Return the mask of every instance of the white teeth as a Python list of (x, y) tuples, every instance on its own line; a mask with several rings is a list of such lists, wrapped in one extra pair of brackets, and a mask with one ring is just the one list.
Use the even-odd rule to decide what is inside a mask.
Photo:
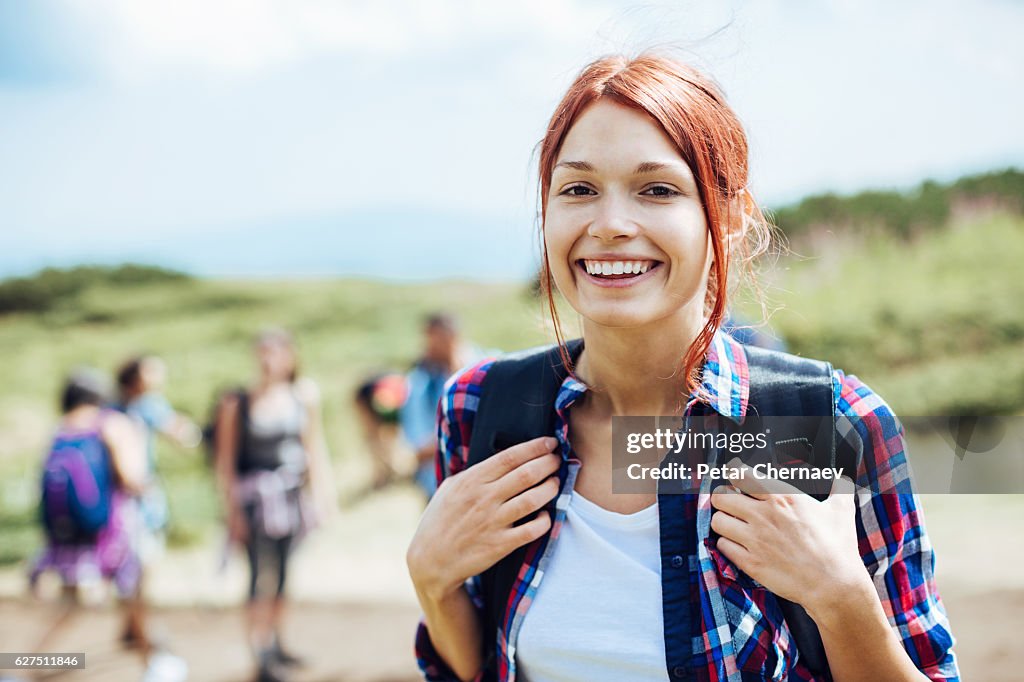
[(608, 261), (584, 260), (584, 266), (588, 274), (599, 276), (606, 276), (628, 274), (641, 274), (646, 272), (655, 264), (651, 261)]

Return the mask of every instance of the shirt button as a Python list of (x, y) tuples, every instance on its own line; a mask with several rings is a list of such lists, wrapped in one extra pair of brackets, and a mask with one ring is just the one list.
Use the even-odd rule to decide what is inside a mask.
[(672, 674), (675, 679), (682, 679), (686, 677), (688, 673), (686, 668), (682, 666), (677, 666), (672, 669)]
[(683, 566), (684, 560), (682, 556), (678, 555), (675, 555), (671, 557), (670, 563), (673, 568), (680, 568)]

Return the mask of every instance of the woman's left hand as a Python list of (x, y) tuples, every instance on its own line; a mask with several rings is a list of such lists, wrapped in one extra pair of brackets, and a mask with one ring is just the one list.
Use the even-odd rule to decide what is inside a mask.
[(857, 496), (852, 481), (844, 477), (834, 481), (829, 498), (820, 501), (781, 481), (756, 479), (750, 467), (735, 460), (727, 466), (744, 472), (742, 477), (729, 478), (733, 487), (720, 486), (712, 493), (711, 503), (718, 511), (712, 515), (711, 526), (720, 536), (716, 547), (741, 570), (777, 595), (802, 605), (811, 613), (824, 608), (847, 588), (872, 582), (859, 553), (855, 514)]

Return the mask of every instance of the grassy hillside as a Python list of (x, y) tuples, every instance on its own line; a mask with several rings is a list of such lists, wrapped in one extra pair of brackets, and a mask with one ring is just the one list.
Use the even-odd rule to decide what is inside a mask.
[(848, 240), (823, 255), (798, 261), (791, 258), (785, 270), (775, 274), (775, 297), (783, 307), (771, 320), (796, 353), (826, 359), (869, 382), (902, 415), (959, 414), (1017, 414), (1024, 410), (1024, 233), (1024, 218), (997, 215), (974, 221), (960, 222), (908, 242), (892, 235)]
[[(317, 380), (323, 392), (326, 433), (335, 460), (343, 461), (362, 456), (349, 398), (360, 378), (376, 368), (406, 368), (418, 351), (422, 315), (441, 307), (461, 313), (468, 336), (484, 348), (520, 348), (546, 340), (539, 303), (528, 296), (525, 285), (500, 285), (460, 282), (421, 284), (389, 284), (350, 280), (286, 282), (223, 282), (182, 280), (126, 285), (107, 282), (90, 285), (41, 312), (0, 315), (0, 563), (21, 558), (35, 546), (34, 505), (40, 459), (56, 417), (56, 396), (62, 376), (74, 365), (84, 363), (113, 370), (124, 358), (139, 352), (154, 352), (166, 359), (170, 370), (167, 395), (175, 407), (204, 421), (218, 390), (250, 380), (255, 371), (249, 345), (254, 334), (266, 324), (284, 325), (296, 333), (303, 371)], [(162, 446), (159, 465), (168, 485), (174, 519), (172, 541), (187, 542), (199, 539), (218, 512), (203, 455)]]
[[(55, 398), (62, 374), (79, 362), (112, 369), (127, 356), (143, 351), (163, 355), (170, 368), (168, 398), (180, 409), (203, 421), (218, 389), (245, 381), (253, 372), (249, 343), (254, 333), (267, 323), (288, 326), (298, 337), (303, 370), (319, 382), (324, 396), (327, 437), (340, 472), (354, 471), (347, 464), (363, 456), (348, 400), (359, 378), (375, 368), (405, 367), (417, 351), (421, 315), (442, 306), (462, 314), (469, 337), (485, 348), (517, 349), (548, 340), (540, 301), (529, 296), (526, 285), (459, 282), (397, 284), (352, 280), (285, 282), (200, 281), (171, 276), (107, 277), (96, 271), (70, 288), (59, 286), (43, 306), (26, 305), (0, 316), (0, 563), (21, 559), (39, 546), (34, 514), (39, 461), (56, 417)], [(795, 352), (826, 359), (859, 376), (886, 397), (899, 413), (911, 415), (957, 412), (1022, 413), (1024, 405), (1024, 219), (999, 215), (938, 228), (910, 240), (897, 236), (838, 236), (814, 258), (788, 257), (771, 272), (771, 297), (781, 308), (770, 321)], [(204, 538), (218, 512), (203, 454), (162, 447), (160, 461), (172, 503), (172, 541), (185, 544)]]

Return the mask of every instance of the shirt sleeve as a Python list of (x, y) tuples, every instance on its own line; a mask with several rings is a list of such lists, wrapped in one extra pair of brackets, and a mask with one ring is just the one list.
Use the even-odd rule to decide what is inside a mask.
[(163, 395), (152, 393), (143, 396), (138, 400), (137, 414), (150, 430), (154, 432), (161, 432), (169, 427), (176, 414), (173, 408)]
[[(447, 477), (457, 474), (465, 468), (474, 418), (479, 401), (480, 389), (484, 376), (492, 362), (489, 358), (458, 373), (446, 383), (444, 393), (437, 409), (437, 449), (435, 462), (438, 485)], [(428, 682), (461, 682), (434, 647), (425, 623), (421, 618), (415, 641), (415, 652), (420, 670)], [(481, 594), (478, 575), (466, 581), (466, 588), (477, 611), (482, 615), (484, 605)], [(482, 670), (475, 680), (481, 680), (484, 674)]]
[(926, 530), (920, 500), (910, 489), (910, 478), (903, 428), (889, 406), (856, 377), (837, 371), (835, 377), (836, 411), (839, 434), (837, 447), (850, 449), (858, 464), (857, 484), (872, 491), (859, 497), (857, 519), (860, 553), (873, 581), (890, 624), (900, 636), (903, 645), (916, 667), (931, 680), (960, 680), (949, 621), (934, 578), (934, 552)]
[(419, 368), (415, 368), (407, 374), (408, 389), (409, 393), (406, 401), (398, 414), (403, 435), (413, 448), (418, 450), (435, 437), (437, 405), (432, 403), (428, 395), (429, 377), (426, 372)]

